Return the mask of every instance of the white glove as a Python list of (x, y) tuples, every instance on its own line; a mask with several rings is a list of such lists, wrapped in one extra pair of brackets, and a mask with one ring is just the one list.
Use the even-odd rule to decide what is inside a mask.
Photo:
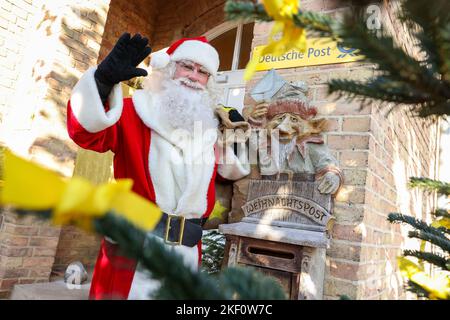
[(338, 190), (340, 183), (340, 179), (339, 175), (333, 172), (327, 172), (326, 174), (319, 179), (319, 184), (318, 189), (320, 193), (325, 194), (333, 194)]

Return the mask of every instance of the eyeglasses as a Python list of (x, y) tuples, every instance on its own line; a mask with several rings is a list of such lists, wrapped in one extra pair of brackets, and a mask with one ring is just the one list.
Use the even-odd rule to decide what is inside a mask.
[(200, 66), (196, 66), (193, 64), (188, 63), (180, 61), (181, 62), (177, 62), (177, 65), (181, 66), (184, 69), (192, 72), (196, 70), (198, 73), (204, 76), (209, 77), (211, 74), (202, 67)]

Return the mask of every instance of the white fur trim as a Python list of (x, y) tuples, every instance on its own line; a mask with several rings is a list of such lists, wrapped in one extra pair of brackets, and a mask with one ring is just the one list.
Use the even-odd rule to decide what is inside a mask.
[(200, 139), (190, 138), (180, 139), (159, 116), (160, 112), (152, 96), (144, 90), (137, 90), (133, 96), (133, 102), (137, 113), (144, 123), (152, 129), (151, 144), (149, 154), (149, 169), (156, 196), (156, 203), (164, 212), (181, 215), (187, 218), (200, 218), (207, 209), (207, 193), (214, 169), (215, 164), (214, 145), (217, 138), (216, 130), (211, 130), (206, 134), (202, 135)]
[[(154, 291), (158, 289), (160, 285), (159, 281), (150, 278), (150, 274), (143, 271), (141, 266), (138, 263), (133, 279), (131, 287), (128, 298), (130, 300), (147, 300), (151, 298), (150, 295), (154, 293)], [(170, 249), (182, 256), (185, 266), (189, 267), (193, 270), (198, 270), (198, 250), (197, 246), (192, 247), (182, 246), (175, 246), (165, 245)], [(149, 234), (150, 237), (156, 237), (153, 235)], [(158, 238), (157, 239), (162, 242), (162, 239)]]
[(250, 173), (250, 165), (247, 159), (247, 152), (246, 148), (243, 148), (240, 158), (236, 156), (231, 145), (221, 146), (218, 142), (216, 146), (219, 155), (218, 159), (219, 163), (217, 171), (223, 178), (230, 180), (237, 180), (242, 178), (246, 176)]
[(169, 54), (166, 53), (167, 49), (167, 47), (163, 49), (162, 49), (151, 54), (150, 66), (153, 68), (157, 69), (161, 69), (167, 66), (170, 62), (170, 58)]
[(178, 61), (186, 59), (197, 63), (205, 67), (214, 77), (216, 74), (220, 63), (218, 54), (215, 48), (209, 44), (201, 41), (195, 40), (187, 40), (182, 43), (173, 53), (171, 56), (171, 61)]
[(109, 101), (110, 109), (106, 113), (98, 92), (94, 77), (96, 67), (91, 67), (83, 75), (73, 89), (70, 101), (73, 113), (75, 117), (83, 128), (88, 132), (95, 133), (103, 130), (113, 125), (119, 120), (122, 113), (123, 105), (123, 98), (122, 89), (120, 84), (115, 85), (109, 97)]

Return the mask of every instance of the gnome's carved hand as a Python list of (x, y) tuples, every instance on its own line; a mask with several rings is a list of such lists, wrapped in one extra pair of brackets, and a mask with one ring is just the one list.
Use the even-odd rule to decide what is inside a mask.
[(237, 110), (233, 109), (227, 111), (221, 104), (215, 110), (216, 115), (218, 116), (221, 124), (220, 128), (222, 132), (222, 137), (219, 137), (219, 143), (227, 145), (234, 143), (245, 142), (251, 134), (251, 129), (249, 123), (241, 116)]
[(340, 179), (339, 175), (333, 172), (327, 172), (326, 174), (319, 179), (319, 184), (318, 189), (320, 193), (325, 194), (334, 194), (338, 189), (340, 185)]
[(261, 118), (266, 116), (268, 109), (268, 103), (264, 102), (256, 105), (254, 109), (250, 115), (250, 117), (257, 119)]
[(114, 85), (138, 76), (147, 76), (147, 71), (141, 68), (136, 67), (151, 53), (151, 49), (148, 45), (148, 39), (143, 37), (139, 34), (134, 35), (131, 39), (130, 33), (123, 33), (109, 54), (99, 65), (94, 75), (103, 104), (105, 102)]

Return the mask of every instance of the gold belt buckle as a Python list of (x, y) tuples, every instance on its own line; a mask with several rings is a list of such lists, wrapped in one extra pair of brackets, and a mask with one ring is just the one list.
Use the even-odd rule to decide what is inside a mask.
[[(166, 244), (173, 245), (181, 245), (182, 243), (183, 236), (184, 232), (185, 221), (185, 217), (171, 214), (167, 214), (168, 216), (166, 224), (166, 227), (164, 241)], [(169, 233), (170, 227), (171, 229), (170, 223), (172, 219), (179, 219), (180, 221), (180, 228), (178, 241), (170, 241), (169, 238)]]

